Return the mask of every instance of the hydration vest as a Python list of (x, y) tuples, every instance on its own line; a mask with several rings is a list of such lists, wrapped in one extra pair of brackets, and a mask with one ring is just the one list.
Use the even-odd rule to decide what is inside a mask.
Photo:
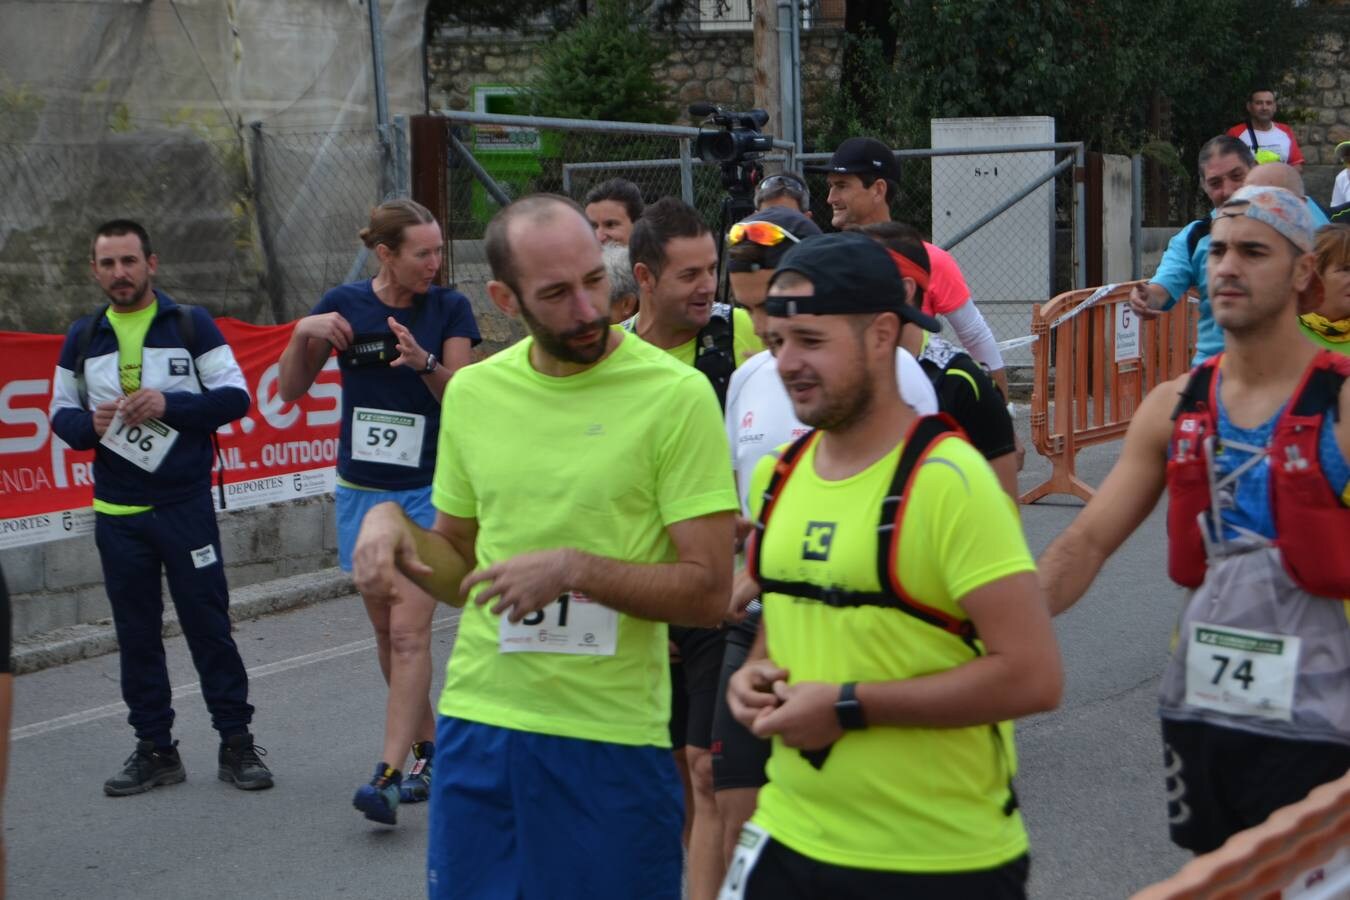
[(723, 303), (714, 303), (709, 321), (696, 335), (696, 351), (694, 367), (708, 378), (717, 395), (720, 406), (725, 410), (726, 397), (731, 377), (737, 367), (734, 344), (734, 322), (733, 307)]
[(881, 506), (877, 543), (877, 574), (880, 591), (861, 591), (802, 582), (789, 582), (763, 577), (760, 566), (760, 548), (775, 505), (792, 473), (819, 432), (813, 429), (793, 442), (777, 461), (766, 490), (753, 537), (747, 548), (747, 567), (764, 594), (776, 593), (818, 601), (833, 607), (879, 606), (898, 610), (960, 638), (978, 656), (981, 652), (973, 624), (969, 620), (957, 618), (946, 612), (923, 604), (906, 593), (897, 577), (901, 524), (914, 479), (919, 467), (942, 437), (953, 433), (965, 440), (965, 434), (957, 423), (945, 413), (922, 417), (910, 428), (886, 497)]
[[(1350, 542), (1350, 509), (1343, 505), (1326, 480), (1317, 454), (1321, 429), (1329, 411), (1336, 418), (1341, 387), (1350, 373), (1350, 358), (1326, 350), (1319, 351), (1275, 425), (1264, 459), (1270, 467), (1270, 500), (1276, 532), (1275, 545), (1289, 577), (1302, 589), (1317, 596), (1339, 598), (1350, 596), (1350, 554), (1342, 551)], [(1199, 588), (1207, 573), (1210, 545), (1221, 543), (1221, 525), (1215, 508), (1213, 470), (1214, 449), (1218, 443), (1216, 372), (1222, 353), (1195, 368), (1173, 414), (1174, 426), (1166, 472), (1168, 495), (1168, 576), (1185, 587)]]
[[(773, 509), (791, 475), (809, 447), (820, 435), (814, 428), (794, 441), (776, 462), (746, 554), (747, 568), (764, 594), (775, 593), (817, 601), (836, 608), (875, 606), (898, 610), (960, 639), (976, 657), (984, 655), (973, 623), (922, 603), (907, 593), (898, 579), (901, 526), (916, 474), (937, 443), (945, 436), (955, 435), (967, 441), (964, 431), (948, 414), (942, 413), (920, 417), (908, 431), (889, 489), (881, 505), (877, 530), (877, 574), (880, 591), (864, 591), (764, 578), (760, 566), (760, 550)], [(1000, 759), (1009, 774), (1008, 793), (1002, 808), (1004, 815), (1011, 815), (1020, 805), (1011, 781), (1012, 766), (996, 724), (988, 726)], [(818, 770), (823, 767), (833, 744), (815, 751), (799, 750), (800, 755)]]
[[(725, 411), (726, 397), (730, 380), (737, 367), (734, 344), (734, 308), (728, 303), (714, 302), (708, 323), (696, 334), (694, 368), (703, 374), (713, 386), (720, 406)], [(620, 323), (625, 330), (636, 335), (638, 314)]]

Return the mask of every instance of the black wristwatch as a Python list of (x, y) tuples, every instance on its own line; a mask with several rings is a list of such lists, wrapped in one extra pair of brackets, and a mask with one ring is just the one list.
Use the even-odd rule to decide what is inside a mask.
[(839, 696), (834, 705), (835, 712), (840, 726), (845, 730), (857, 730), (866, 728), (867, 724), (861, 702), (856, 695), (856, 683), (846, 683), (841, 686)]
[(434, 372), (438, 365), (438, 359), (434, 353), (428, 353), (427, 361), (424, 367), (423, 374), (429, 374)]

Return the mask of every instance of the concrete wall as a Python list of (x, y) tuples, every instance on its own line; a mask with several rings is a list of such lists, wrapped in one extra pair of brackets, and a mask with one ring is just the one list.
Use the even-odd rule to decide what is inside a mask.
[[(336, 531), (332, 496), (323, 496), (220, 514), (221, 546), (231, 589), (284, 577), (318, 571), (336, 565)], [(14, 639), (19, 639), (61, 627), (94, 622), (112, 616), (105, 592), (98, 552), (92, 535), (38, 545), (0, 550), (0, 561), (12, 598)], [(165, 606), (171, 606), (165, 587)]]

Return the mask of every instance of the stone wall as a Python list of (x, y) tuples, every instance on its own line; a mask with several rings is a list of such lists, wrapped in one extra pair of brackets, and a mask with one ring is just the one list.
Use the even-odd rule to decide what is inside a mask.
[(1344, 26), (1326, 33), (1312, 56), (1312, 66), (1303, 76), (1309, 86), (1307, 91), (1290, 99), (1310, 116), (1310, 120), (1293, 126), (1307, 163), (1311, 165), (1338, 165), (1332, 154), (1337, 143), (1350, 140), (1350, 68), (1345, 65), (1345, 55), (1350, 48), (1347, 33), (1350, 29), (1350, 5), (1341, 17)]
[[(657, 76), (674, 86), (674, 96), (682, 111), (691, 103), (705, 101), (742, 109), (754, 106), (753, 38), (749, 29), (734, 31), (688, 32), (670, 37), (668, 55)], [(428, 76), (430, 84), (430, 108), (471, 109), (475, 84), (524, 84), (539, 66), (543, 40), (540, 36), (493, 35), (464, 38), (441, 36), (428, 45)], [(802, 88), (808, 109), (817, 101), (827, 86), (838, 82), (842, 33), (835, 28), (804, 32), (801, 39), (803, 58)]]

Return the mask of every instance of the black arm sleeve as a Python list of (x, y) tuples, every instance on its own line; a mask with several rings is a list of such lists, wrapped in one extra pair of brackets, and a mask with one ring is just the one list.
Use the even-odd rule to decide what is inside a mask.
[(937, 384), (939, 408), (953, 417), (967, 433), (972, 443), (986, 459), (991, 460), (1015, 451), (1015, 441), (1013, 425), (1002, 394), (984, 369), (965, 353), (953, 357)]

